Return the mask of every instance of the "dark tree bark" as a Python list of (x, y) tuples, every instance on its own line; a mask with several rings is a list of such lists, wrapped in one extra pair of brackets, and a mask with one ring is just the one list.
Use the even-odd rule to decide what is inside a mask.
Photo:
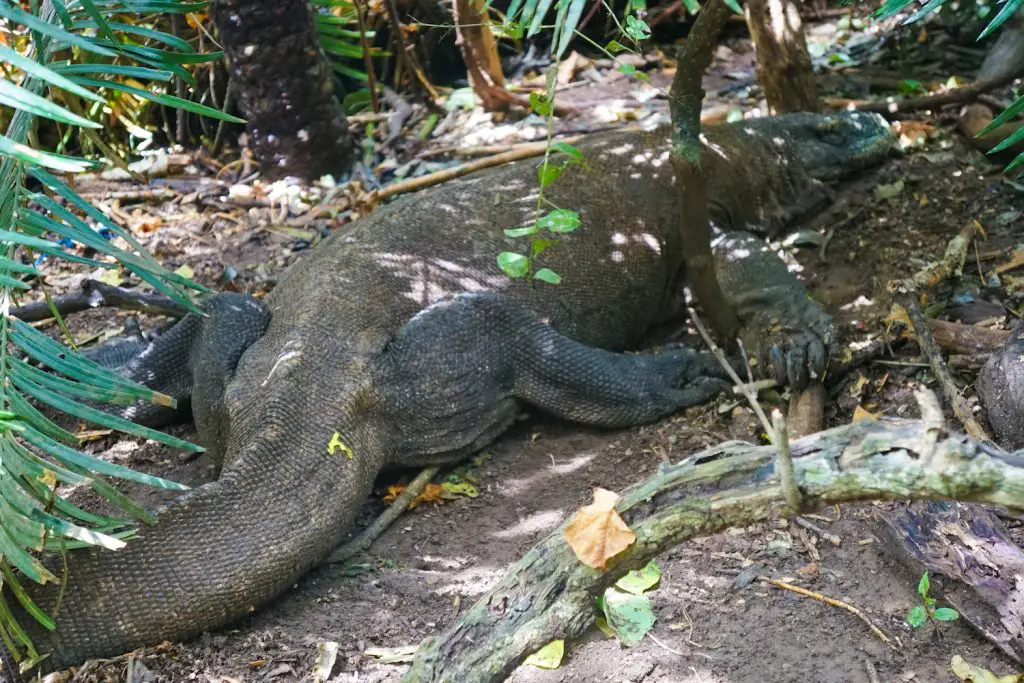
[(212, 16), (220, 32), (242, 115), (246, 118), (251, 147), (265, 177), (274, 178), (294, 176), (309, 180), (328, 174), (338, 175), (349, 170), (354, 160), (354, 144), (333, 86), (333, 71), (318, 44), (311, 11), (305, 0), (277, 0), (270, 2), (255, 0), (213, 0)]
[(692, 291), (725, 345), (732, 345), (740, 328), (735, 312), (725, 297), (716, 274), (711, 243), (711, 228), (705, 177), (701, 166), (702, 146), (699, 139), (701, 128), (700, 114), (705, 93), (702, 86), (702, 79), (712, 60), (712, 53), (722, 28), (728, 19), (730, 11), (721, 0), (710, 0), (702, 8), (686, 42), (679, 50), (677, 68), (669, 95), (670, 112), (674, 128), (673, 148), (670, 157), (686, 211), (679, 216), (679, 228), (686, 246), (685, 261), (688, 280)]
[(770, 114), (800, 111), (819, 112), (820, 108), (815, 80), (798, 7), (794, 0), (748, 0), (744, 2), (747, 24), (755, 45), (757, 60), (757, 79), (766, 98)]

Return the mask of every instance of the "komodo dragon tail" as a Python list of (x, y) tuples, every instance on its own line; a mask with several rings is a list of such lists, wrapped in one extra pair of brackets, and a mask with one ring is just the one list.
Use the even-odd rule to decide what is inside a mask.
[[(170, 633), (177, 639), (193, 638), (214, 624), (224, 624), (245, 616), (280, 593), (319, 562), (320, 556), (339, 542), (353, 522), (359, 505), (369, 494), (380, 464), (370, 457), (351, 459), (340, 453), (326, 458), (326, 442), (286, 427), (296, 417), (287, 406), (280, 411), (265, 399), (259, 406), (259, 427), (240, 443), (203, 444), (215, 455), (226, 450), (232, 462), (217, 480), (182, 495), (157, 512), (157, 523), (139, 528), (137, 537), (119, 551), (87, 550), (68, 553), (68, 582), (64, 590), (53, 584), (29, 587), (33, 600), (49, 614), (56, 612), (56, 630), (47, 632), (8, 595), (7, 601), (41, 653), (50, 653), (37, 670), (62, 670), (92, 657), (106, 656), (163, 641)], [(270, 317), (256, 300), (231, 294), (214, 296), (207, 304), (208, 318), (191, 315), (151, 345), (123, 371), (151, 384), (174, 395), (182, 404), (202, 402), (207, 421), (239, 419), (237, 411), (226, 411), (224, 391), (243, 352), (261, 337)], [(3, 662), (2, 681), (28, 680), (28, 674), (21, 675), (6, 648), (1, 647)], [(147, 422), (165, 422), (167, 414), (144, 412), (135, 417)], [(360, 424), (345, 433), (349, 443), (363, 443)], [(205, 395), (184, 394), (198, 378)], [(60, 577), (64, 569), (59, 563), (51, 569)], [(227, 433), (227, 423), (213, 432)]]

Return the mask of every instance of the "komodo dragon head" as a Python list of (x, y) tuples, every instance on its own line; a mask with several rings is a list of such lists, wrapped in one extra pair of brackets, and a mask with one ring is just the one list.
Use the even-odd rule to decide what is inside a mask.
[(763, 120), (763, 124), (759, 126), (758, 135), (764, 136), (765, 132), (777, 127), (780, 138), (792, 143), (792, 155), (804, 168), (809, 175), (823, 181), (837, 180), (877, 164), (896, 150), (896, 137), (886, 120), (879, 114), (851, 111), (836, 113), (824, 116), (810, 113), (794, 113)]

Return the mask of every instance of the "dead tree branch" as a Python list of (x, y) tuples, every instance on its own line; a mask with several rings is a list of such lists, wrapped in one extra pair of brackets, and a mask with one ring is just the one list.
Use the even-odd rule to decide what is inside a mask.
[[(675, 465), (665, 466), (654, 476), (625, 490), (616, 508), (636, 535), (635, 543), (611, 560), (604, 572), (581, 564), (563, 538), (564, 524), (508, 569), (497, 584), (444, 633), (423, 644), (403, 683), (451, 681), (490, 683), (504, 680), (526, 657), (554, 639), (579, 637), (594, 621), (594, 599), (629, 570), (639, 568), (661, 552), (685, 540), (769, 519), (789, 509), (777, 471), (772, 473), (776, 449), (734, 442), (710, 448)], [(947, 431), (932, 420), (885, 419), (862, 421), (805, 437), (790, 444), (802, 513), (840, 503), (884, 499), (957, 499), (1019, 508), (1024, 497), (1024, 465), (1019, 458), (994, 454), (969, 437)], [(922, 391), (918, 399), (934, 406), (935, 397)]]

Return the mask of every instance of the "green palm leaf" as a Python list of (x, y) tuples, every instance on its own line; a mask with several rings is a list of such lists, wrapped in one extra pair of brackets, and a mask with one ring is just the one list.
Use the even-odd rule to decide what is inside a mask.
[[(207, 3), (160, 0), (43, 0), (41, 8), (30, 12), (0, 0), (0, 19), (27, 30), (28, 50), (0, 44), (0, 56), (15, 75), (0, 82), (0, 104), (14, 111), (6, 131), (0, 131), (0, 574), (0, 638), (18, 661), (36, 662), (37, 652), (10, 612), (10, 595), (44, 626), (52, 626), (51, 618), (34, 606), (20, 583), (25, 578), (38, 582), (59, 580), (43, 562), (45, 554), (84, 546), (119, 547), (134, 534), (128, 520), (153, 521), (153, 516), (106, 480), (113, 479), (179, 491), (187, 487), (98, 458), (79, 449), (79, 439), (48, 416), (54, 411), (181, 450), (202, 451), (198, 446), (122, 418), (101, 408), (106, 405), (132, 405), (140, 401), (170, 405), (173, 400), (87, 359), (65, 345), (6, 313), (15, 295), (43, 276), (44, 269), (30, 265), (37, 254), (105, 269), (122, 267), (194, 311), (199, 310), (188, 293), (206, 289), (159, 264), (131, 234), (80, 196), (57, 174), (82, 172), (96, 167), (101, 160), (61, 154), (37, 146), (29, 134), (36, 119), (48, 119), (77, 129), (102, 130), (82, 102), (105, 103), (104, 94), (117, 91), (204, 116), (240, 123), (240, 119), (165, 92), (174, 75), (195, 83), (188, 66), (221, 59), (221, 53), (196, 53), (185, 40), (126, 19), (131, 14), (202, 11)], [(88, 486), (127, 515), (122, 520), (84, 510), (64, 498), (60, 486)], [(335, 40), (351, 39), (343, 25), (331, 25)], [(106, 228), (125, 241), (116, 243), (101, 237), (96, 228)], [(28, 176), (40, 181), (42, 189), (31, 193), (24, 188)], [(91, 250), (90, 258), (77, 253), (78, 246)], [(65, 248), (57, 239), (69, 239), (76, 246)]]

